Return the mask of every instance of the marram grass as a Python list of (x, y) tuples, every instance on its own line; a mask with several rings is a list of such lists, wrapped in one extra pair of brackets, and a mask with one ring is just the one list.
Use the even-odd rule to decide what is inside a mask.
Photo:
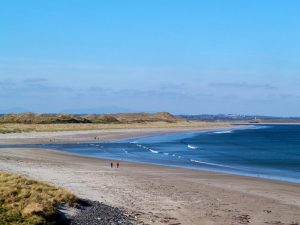
[(55, 206), (60, 204), (73, 205), (78, 201), (75, 195), (63, 189), (52, 186), (43, 182), (39, 182), (22, 176), (18, 176), (4, 172), (0, 172), (0, 225), (47, 225), (54, 224), (57, 213)]

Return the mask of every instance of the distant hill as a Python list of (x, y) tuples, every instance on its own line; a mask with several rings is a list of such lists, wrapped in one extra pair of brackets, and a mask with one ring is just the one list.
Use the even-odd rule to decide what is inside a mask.
[(38, 114), (30, 113), (12, 114), (8, 114), (0, 115), (0, 123), (14, 123), (37, 124), (50, 124), (73, 123), (104, 123), (108, 124), (115, 123), (134, 123), (157, 122), (165, 122), (172, 123), (181, 121), (185, 121), (185, 119), (171, 114), (166, 112), (161, 112), (152, 114), (146, 113), (131, 113), (109, 114), (83, 114), (85, 115), (77, 114)]
[(180, 117), (176, 116), (175, 116), (167, 112), (161, 112), (152, 114), (144, 113), (126, 113), (114, 114), (114, 117), (121, 122), (126, 122), (124, 123), (131, 122), (157, 122), (161, 121), (166, 122), (173, 122), (182, 121), (186, 120)]

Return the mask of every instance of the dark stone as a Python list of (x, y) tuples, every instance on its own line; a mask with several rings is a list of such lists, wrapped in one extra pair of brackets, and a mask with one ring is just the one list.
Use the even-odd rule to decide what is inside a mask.
[(128, 218), (121, 209), (113, 207), (94, 201), (85, 200), (81, 200), (81, 201), (78, 207), (79, 211), (80, 212), (68, 219), (70, 219), (70, 225), (132, 225)]

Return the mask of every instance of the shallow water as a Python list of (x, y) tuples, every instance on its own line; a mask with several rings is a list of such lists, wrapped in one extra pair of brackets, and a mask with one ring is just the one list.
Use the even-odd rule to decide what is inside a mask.
[(41, 145), (27, 145), (25, 146), (36, 147), (51, 148), (80, 155), (131, 161), (173, 166), (203, 170), (214, 171), (236, 174), (274, 179), (300, 183), (300, 125), (269, 125), (267, 126), (250, 126), (246, 129), (232, 129), (204, 132), (188, 132), (147, 137), (126, 139), (114, 142), (104, 143), (53, 144)]

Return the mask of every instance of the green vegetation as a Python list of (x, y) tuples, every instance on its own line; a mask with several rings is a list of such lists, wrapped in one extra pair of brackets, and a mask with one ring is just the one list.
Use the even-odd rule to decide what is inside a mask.
[(10, 224), (19, 225), (49, 225), (54, 224), (57, 217), (57, 211), (55, 207), (57, 205), (74, 205), (78, 201), (75, 195), (65, 190), (49, 185), (45, 183), (36, 181), (20, 176), (13, 175), (8, 173), (0, 172), (0, 225), (6, 225)]
[(21, 114), (9, 114), (0, 116), (0, 133), (9, 133), (30, 132), (34, 131), (39, 132), (68, 131), (91, 130), (125, 129), (134, 129), (157, 128), (190, 128), (195, 127), (200, 128), (225, 126), (229, 123), (221, 122), (190, 121), (189, 121), (168, 113), (163, 112), (161, 113), (150, 114), (142, 113), (128, 113), (105, 115), (81, 115), (59, 114), (35, 114), (31, 113)]
[(85, 119), (78, 116), (71, 115), (67, 114), (41, 114), (25, 113), (23, 114), (10, 114), (4, 115), (0, 117), (0, 123), (15, 123), (36, 124), (41, 124), (70, 123), (86, 123), (90, 122), (86, 120)]
[(157, 122), (167, 122), (171, 123), (179, 121), (183, 121), (184, 119), (177, 117), (165, 112), (150, 114), (145, 113), (111, 114), (113, 115), (107, 114), (99, 115), (93, 114), (95, 115), (83, 115), (61, 114), (36, 114), (32, 113), (14, 114), (8, 114), (0, 116), (0, 123), (13, 123), (36, 124), (66, 124), (73, 123), (71, 124), (82, 123), (84, 124), (89, 123), (114, 124), (123, 123), (134, 123)]

